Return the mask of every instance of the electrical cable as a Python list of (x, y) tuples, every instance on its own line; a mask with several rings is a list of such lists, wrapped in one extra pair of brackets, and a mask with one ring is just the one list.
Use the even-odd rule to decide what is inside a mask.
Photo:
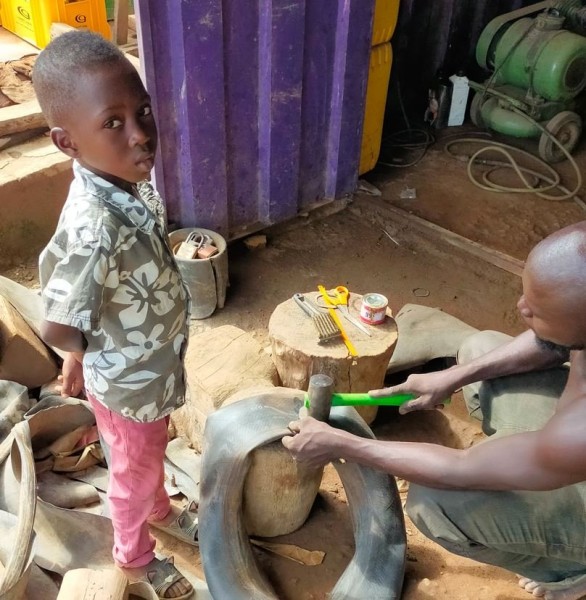
[[(576, 186), (572, 191), (561, 184), (561, 177), (547, 162), (532, 154), (510, 145), (496, 142), (488, 143), (476, 138), (460, 138), (447, 143), (443, 149), (454, 158), (460, 158), (451, 151), (451, 147), (458, 143), (481, 143), (486, 145), (468, 158), (467, 172), (469, 179), (477, 186), (488, 191), (516, 193), (533, 193), (549, 201), (560, 201), (572, 199), (586, 212), (586, 205), (576, 194), (582, 187), (583, 178), (579, 167), (570, 153), (549, 130), (511, 102), (507, 108), (527, 119), (552, 140), (561, 150), (576, 172)], [(487, 82), (483, 85), (479, 105), (482, 106), (485, 97), (491, 93), (491, 86), (500, 70), (520, 44), (535, 27), (535, 21), (513, 44), (503, 59), (495, 68)], [(489, 178), (495, 171), (506, 168), (514, 170), (524, 186), (516, 188), (499, 185)], [(556, 3), (551, 2), (549, 10), (554, 9), (562, 12), (565, 7), (566, 17), (573, 13), (574, 21), (583, 16), (583, 9), (576, 10), (583, 3), (579, 0), (564, 0)], [(513, 156), (515, 152), (530, 159), (547, 171), (549, 175), (519, 165)], [(481, 183), (474, 175), (473, 166), (480, 163), (494, 166), (483, 174)], [(507, 161), (481, 159), (482, 155), (489, 152), (496, 152), (503, 155)], [(561, 195), (553, 195), (545, 193), (553, 189), (561, 191)], [(536, 180), (533, 185), (524, 175), (531, 175)]]
[[(428, 148), (435, 143), (435, 136), (429, 131), (425, 129), (412, 127), (405, 108), (401, 91), (400, 81), (396, 78), (397, 93), (401, 111), (406, 128), (388, 135), (383, 138), (381, 146), (386, 149), (400, 149), (418, 153), (415, 158), (407, 162), (397, 162), (393, 163), (382, 160), (377, 161), (378, 165), (395, 168), (406, 168), (414, 166), (422, 160), (426, 153)], [(419, 140), (412, 138), (419, 136)]]
[[(576, 172), (576, 184), (573, 191), (561, 184), (561, 177), (553, 167), (540, 158), (530, 153), (510, 145), (498, 142), (490, 142), (471, 137), (458, 138), (447, 143), (444, 148), (449, 155), (457, 159), (463, 159), (462, 155), (458, 155), (451, 150), (452, 146), (458, 143), (482, 143), (483, 147), (468, 157), (467, 172), (470, 181), (476, 186), (489, 191), (516, 193), (533, 193), (549, 201), (560, 201), (572, 199), (586, 212), (586, 204), (577, 195), (583, 183), (583, 179), (580, 169), (575, 160), (559, 140), (548, 130), (516, 107), (511, 105), (510, 109), (530, 120), (560, 148)], [(516, 172), (524, 187), (510, 187), (497, 184), (490, 179), (490, 174), (504, 167)], [(547, 174), (519, 165), (512, 153), (516, 153), (531, 159), (546, 170)], [(485, 164), (494, 167), (483, 173), (482, 182), (478, 180), (473, 171), (474, 164)], [(506, 157), (507, 161), (481, 159), (482, 155), (489, 152), (496, 152)], [(535, 177), (538, 185), (534, 185), (526, 179), (525, 174)], [(559, 190), (562, 195), (553, 195), (545, 193), (554, 189)]]
[[(405, 168), (413, 166), (420, 162), (425, 155), (428, 149), (435, 141), (435, 137), (429, 132), (423, 129), (412, 128), (399, 131), (385, 137), (382, 144), (388, 148), (395, 148), (404, 149), (410, 151), (419, 151), (414, 159), (408, 162), (403, 163), (392, 163), (380, 160), (376, 163), (383, 166), (398, 168)], [(413, 140), (413, 136), (420, 136), (421, 140)], [(406, 140), (403, 136), (407, 136)]]

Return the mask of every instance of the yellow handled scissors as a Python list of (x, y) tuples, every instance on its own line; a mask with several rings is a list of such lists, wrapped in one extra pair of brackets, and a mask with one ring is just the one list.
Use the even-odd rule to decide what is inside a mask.
[(318, 288), (324, 301), (327, 306), (340, 310), (345, 319), (357, 328), (370, 337), (371, 333), (363, 324), (350, 314), (348, 305), (349, 291), (345, 286), (338, 286), (329, 292), (322, 286), (318, 286)]

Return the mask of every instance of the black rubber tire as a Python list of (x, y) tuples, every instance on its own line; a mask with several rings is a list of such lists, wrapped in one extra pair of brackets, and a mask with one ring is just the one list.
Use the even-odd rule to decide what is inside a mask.
[[(201, 470), (201, 490), (199, 510), (199, 544), (206, 582), (213, 598), (217, 600), (279, 600), (271, 586), (257, 565), (243, 524), (241, 504), (243, 487), (249, 466), (249, 455), (255, 448), (275, 441), (290, 433), (286, 426), (296, 418), (302, 405), (303, 391), (279, 389), (254, 396), (227, 406), (210, 415), (206, 422)], [(405, 566), (406, 538), (402, 508), (394, 478), (369, 468), (350, 463), (337, 463), (336, 468), (344, 486), (353, 523), (356, 547), (354, 556), (329, 596), (330, 600), (396, 600), (400, 598)], [(363, 437), (374, 437), (371, 431), (353, 408), (333, 408), (329, 424)]]

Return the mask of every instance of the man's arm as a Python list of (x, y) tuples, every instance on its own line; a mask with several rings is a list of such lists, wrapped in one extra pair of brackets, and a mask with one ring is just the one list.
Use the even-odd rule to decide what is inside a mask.
[(540, 346), (532, 330), (527, 330), (510, 341), (469, 363), (457, 366), (453, 368), (457, 375), (459, 387), (474, 382), (514, 374), (527, 372), (562, 365), (570, 356), (561, 356), (556, 352)]
[(551, 490), (586, 479), (586, 442), (580, 427), (575, 423), (583, 423), (584, 414), (577, 416), (554, 417), (542, 431), (522, 433), (489, 440), (465, 450), (458, 450), (427, 443), (381, 441), (362, 438), (334, 428), (308, 417), (289, 426), (294, 435), (283, 438), (283, 443), (301, 463), (316, 467), (339, 458), (374, 468), (419, 484), (442, 489), (529, 490)]
[(414, 393), (417, 398), (401, 406), (400, 410), (402, 414), (415, 410), (434, 408), (463, 386), (474, 382), (561, 365), (568, 359), (538, 344), (533, 331), (528, 330), (505, 344), (469, 363), (460, 364), (440, 372), (410, 375), (404, 383), (388, 388), (370, 391), (370, 395), (377, 397), (401, 393)]

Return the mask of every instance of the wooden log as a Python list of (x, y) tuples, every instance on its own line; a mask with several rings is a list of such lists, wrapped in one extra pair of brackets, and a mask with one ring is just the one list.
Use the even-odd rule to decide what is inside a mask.
[[(185, 359), (185, 367), (190, 394), (186, 404), (172, 415), (171, 422), (177, 435), (185, 437), (195, 449), (201, 451), (205, 421), (210, 414), (222, 407), (259, 393), (284, 394), (288, 397), (295, 392), (282, 390), (273, 387), (278, 383), (278, 377), (274, 364), (258, 343), (251, 335), (233, 326), (227, 325), (204, 332), (191, 338)], [(278, 442), (256, 449), (251, 455), (251, 464), (244, 484), (243, 495), (243, 509), (245, 525), (249, 534), (266, 537), (288, 534), (297, 529), (305, 522), (319, 489), (321, 478), (321, 470), (309, 469), (292, 461), (290, 453)]]
[(46, 120), (42, 113), (39, 105), (36, 99), (21, 103), (5, 107), (0, 110), (0, 137), (4, 137), (16, 133), (48, 126)]
[(250, 468), (243, 487), (243, 518), (248, 534), (263, 537), (272, 537), (289, 534), (303, 525), (311, 510), (319, 489), (323, 473), (323, 469), (312, 469), (294, 462), (289, 451), (285, 449), (280, 440), (255, 450), (250, 456)]
[(258, 343), (249, 333), (230, 325), (225, 325), (202, 333), (192, 337), (185, 356), (185, 370), (190, 394), (184, 406), (171, 415), (171, 421), (177, 434), (186, 437), (194, 449), (201, 451), (204, 427), (207, 416), (225, 404), (237, 400), (235, 394), (253, 390), (259, 390), (273, 387), (278, 384), (278, 375), (270, 358)]
[[(310, 318), (290, 299), (277, 306), (270, 319), (269, 332), (273, 353), (273, 358), (283, 386), (304, 390), (307, 390), (311, 376), (318, 373), (329, 375), (334, 381), (334, 389), (338, 392), (364, 392), (382, 387), (387, 367), (397, 341), (397, 329), (396, 324), (389, 311), (384, 324), (369, 327), (371, 338), (340, 317), (346, 333), (356, 348), (358, 356), (352, 358), (343, 342), (331, 342), (324, 344), (318, 344), (317, 336)], [(358, 319), (362, 296), (351, 292), (349, 306), (351, 314)], [(358, 411), (368, 424), (376, 417), (377, 406), (371, 407), (360, 407)], [(304, 295), (315, 303), (318, 295), (316, 291)]]
[(127, 588), (128, 584), (128, 580), (121, 571), (112, 569), (108, 570), (76, 569), (67, 572), (63, 579), (58, 597), (58, 600), (128, 600), (128, 595)]

